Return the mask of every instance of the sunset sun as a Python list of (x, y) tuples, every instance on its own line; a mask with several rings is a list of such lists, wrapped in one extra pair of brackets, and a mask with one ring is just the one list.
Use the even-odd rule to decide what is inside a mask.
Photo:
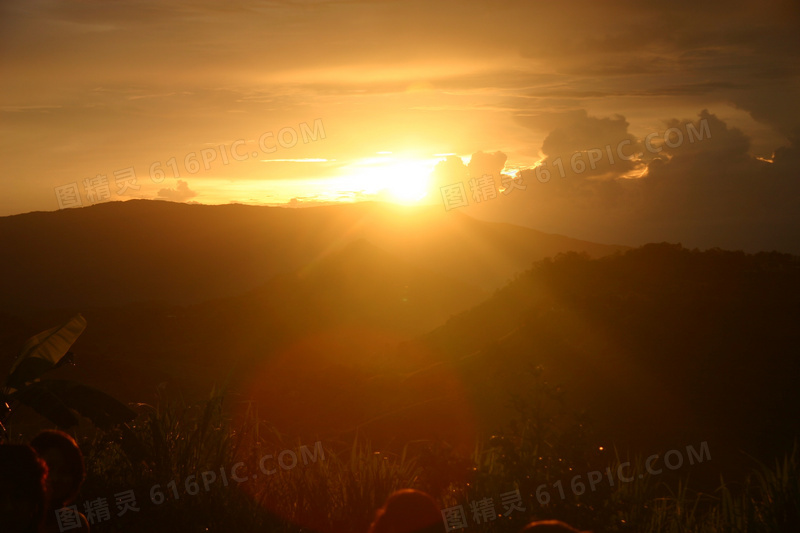
[(402, 203), (414, 203), (420, 201), (426, 196), (431, 166), (427, 161), (408, 159), (400, 159), (389, 162), (383, 166), (379, 167), (378, 171), (382, 174), (386, 184), (385, 188), (392, 200)]
[(388, 152), (382, 152), (374, 157), (362, 158), (344, 168), (346, 175), (340, 178), (337, 188), (351, 190), (356, 190), (366, 195), (375, 196), (382, 200), (402, 204), (413, 204), (422, 201), (427, 195), (431, 173), (439, 159), (433, 158), (416, 157), (412, 155), (393, 154)]

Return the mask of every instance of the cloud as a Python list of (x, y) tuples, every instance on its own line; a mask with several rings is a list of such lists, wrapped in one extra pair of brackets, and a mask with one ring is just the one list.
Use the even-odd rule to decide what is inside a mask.
[[(800, 206), (800, 150), (791, 142), (777, 149), (769, 161), (752, 155), (750, 137), (704, 109), (695, 120), (670, 119), (649, 139), (635, 137), (628, 132), (625, 117), (600, 119), (583, 114), (565, 114), (563, 124), (552, 129), (541, 149), (547, 156), (549, 180), (538, 179), (544, 175), (534, 169), (524, 169), (518, 174), (526, 188), (498, 194), (496, 199), (464, 208), (465, 213), (484, 219), (513, 222), (546, 231), (595, 241), (634, 244), (664, 240), (700, 248), (719, 247), (753, 251), (765, 249), (800, 252), (800, 231), (796, 219)], [(626, 154), (640, 153), (631, 162), (615, 158), (612, 164), (604, 152), (594, 171), (587, 165), (582, 173), (571, 171), (568, 159), (562, 159), (566, 172), (561, 176), (551, 154), (582, 154), (582, 162), (587, 163), (586, 148), (590, 146), (616, 145), (615, 140), (631, 141), (623, 150)], [(629, 171), (642, 175), (632, 179)]]
[(177, 202), (183, 202), (197, 196), (197, 193), (189, 188), (187, 182), (182, 180), (178, 180), (176, 189), (168, 188), (160, 189), (158, 192), (158, 197)]
[[(632, 221), (638, 228), (638, 239), (657, 234), (695, 246), (715, 246), (753, 250), (767, 248), (799, 252), (800, 234), (795, 215), (800, 209), (800, 161), (796, 147), (789, 145), (776, 150), (771, 162), (759, 159), (750, 153), (750, 138), (741, 131), (731, 127), (714, 115), (704, 111), (694, 125), (698, 127), (707, 120), (711, 136), (700, 142), (685, 142), (673, 148), (663, 146), (665, 158), (654, 159), (648, 166), (646, 177), (641, 180), (642, 205), (639, 215)], [(666, 125), (677, 128), (683, 127), (689, 122), (673, 120)]]
[(441, 188), (453, 184), (460, 182), (466, 187), (468, 180), (468, 172), (467, 167), (463, 162), (460, 157), (454, 156), (447, 156), (445, 160), (436, 164), (429, 180), (429, 198), (438, 203), (441, 198)]
[(444, 205), (442, 188), (461, 183), (465, 194), (469, 195), (475, 180), (482, 178), (488, 175), (495, 184), (495, 189), (499, 190), (501, 182), (501, 172), (504, 168), (507, 158), (506, 154), (502, 152), (486, 153), (479, 151), (471, 156), (469, 161), (466, 165), (459, 156), (449, 156), (435, 166), (429, 181), (428, 200), (434, 203)]
[(473, 154), (467, 167), (468, 173), (470, 178), (478, 178), (485, 175), (492, 175), (495, 179), (499, 179), (500, 173), (504, 167), (507, 160), (507, 155), (499, 151), (491, 154), (480, 152)]
[[(636, 153), (643, 153), (642, 145), (627, 131), (629, 124), (620, 114), (612, 118), (604, 118), (590, 117), (585, 110), (566, 114), (564, 123), (550, 132), (544, 140), (540, 151), (547, 156), (544, 164), (553, 171), (561, 173), (562, 167), (566, 176), (578, 176), (582, 179), (609, 175), (618, 176), (628, 173), (637, 168), (638, 162), (626, 159)], [(620, 152), (625, 156), (620, 158)]]

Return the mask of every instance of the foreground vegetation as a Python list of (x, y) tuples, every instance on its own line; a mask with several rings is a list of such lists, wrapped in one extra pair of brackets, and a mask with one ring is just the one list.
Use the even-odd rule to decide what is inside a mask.
[[(790, 255), (686, 250), (676, 245), (656, 244), (597, 260), (571, 253), (537, 263), (485, 302), (421, 337), (394, 345), (395, 338), (365, 335), (340, 324), (294, 319), (296, 339), (279, 350), (260, 326), (266, 315), (239, 303), (189, 312), (180, 322), (149, 311), (140, 314), (177, 330), (155, 332), (144, 322), (128, 331), (154, 345), (157, 338), (174, 339), (153, 352), (145, 345), (133, 345), (142, 356), (115, 352), (115, 362), (127, 361), (110, 375), (86, 381), (104, 383), (125, 400), (140, 399), (160, 381), (156, 360), (170, 368), (170, 384), (194, 396), (224, 369), (243, 396), (215, 393), (199, 404), (164, 395), (132, 409), (98, 391), (59, 379), (38, 379), (46, 371), (69, 373), (70, 349), (82, 326), (64, 338), (44, 332), (26, 342), (5, 383), (3, 394), (12, 403), (13, 438), (24, 440), (25, 405), (65, 429), (91, 419), (96, 429), (80, 432), (89, 475), (77, 503), (94, 521), (95, 531), (365, 531), (375, 510), (395, 488), (416, 487), (435, 496), (467, 531), (516, 531), (530, 519), (558, 518), (593, 531), (798, 531), (798, 450), (786, 451), (800, 431), (796, 417), (800, 303), (800, 263)], [(681, 457), (682, 466), (651, 472), (647, 457), (632, 457), (614, 448), (614, 442), (665, 458), (671, 446), (695, 446)], [(240, 309), (226, 323), (216, 323), (221, 309)], [(227, 348), (246, 346), (251, 361)], [(329, 326), (339, 331), (333, 339), (319, 333)], [(146, 380), (127, 373), (139, 364)], [(118, 389), (126, 384), (136, 391), (126, 396)], [(270, 412), (260, 414), (254, 405), (270, 406)], [(764, 466), (741, 450), (768, 462)]]
[[(99, 433), (81, 442), (86, 455), (87, 479), (77, 503), (82, 510), (85, 503), (106, 497), (112, 513), (94, 525), (94, 531), (366, 531), (373, 514), (391, 491), (408, 486), (433, 493), (445, 508), (463, 506), (468, 531), (516, 531), (529, 519), (557, 518), (596, 532), (756, 532), (800, 530), (800, 483), (797, 448), (772, 466), (756, 465), (748, 477), (735, 483), (722, 478), (716, 491), (695, 492), (687, 484), (685, 476), (650, 475), (642, 458), (622, 458), (617, 454), (607, 468), (613, 473), (624, 471), (629, 483), (604, 479), (590, 488), (586, 476), (571, 485), (575, 472), (589, 472), (595, 450), (587, 449), (588, 441), (554, 429), (554, 425), (519, 406), (520, 416), (514, 423), (476, 447), (472, 457), (459, 457), (441, 443), (414, 442), (397, 451), (374, 450), (364, 438), (347, 443), (321, 439), (316, 442), (292, 442), (265, 423), (253, 408), (247, 406), (234, 417), (228, 414), (237, 400), (214, 393), (205, 403), (191, 405), (163, 395), (156, 406), (139, 405), (139, 415), (129, 430)], [(134, 492), (138, 511), (128, 510), (119, 517), (113, 496), (126, 491)], [(490, 497), (498, 515), (493, 519), (474, 517), (471, 507)], [(522, 508), (505, 515), (503, 500), (518, 489)]]

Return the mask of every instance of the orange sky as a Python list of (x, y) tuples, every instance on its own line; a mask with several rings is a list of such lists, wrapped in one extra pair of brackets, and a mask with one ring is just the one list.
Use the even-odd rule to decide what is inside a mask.
[[(456, 208), (480, 218), (515, 223), (586, 239), (627, 244), (667, 239), (697, 246), (797, 249), (800, 237), (796, 216), (800, 194), (800, 143), (798, 5), (794, 2), (688, 2), (652, 3), (576, 1), (558, 4), (526, 1), (473, 2), (363, 1), (109, 2), (63, 1), (6, 1), (0, 7), (0, 187), (0, 215), (139, 197), (214, 203), (312, 204), (316, 202), (369, 200), (422, 201), (443, 205), (440, 187), (463, 181), (468, 205)], [(698, 142), (662, 146), (664, 132), (673, 126), (685, 134), (688, 122), (711, 133)], [(588, 167), (591, 150), (617, 149), (622, 141), (633, 158), (626, 162), (605, 152), (586, 172), (571, 172), (575, 153)], [(471, 180), (489, 174), (496, 188), (487, 198)], [(550, 181), (537, 180), (534, 165), (555, 171)], [(519, 170), (519, 188), (501, 192)], [(567, 162), (565, 177), (553, 166)], [(73, 184), (73, 196), (61, 196)]]

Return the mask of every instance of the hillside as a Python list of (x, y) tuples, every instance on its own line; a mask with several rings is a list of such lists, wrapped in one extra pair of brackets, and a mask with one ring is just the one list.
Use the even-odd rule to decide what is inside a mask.
[(130, 401), (140, 400), (144, 390), (149, 397), (161, 381), (188, 391), (205, 391), (214, 383), (221, 384), (229, 376), (242, 376), (235, 371), (255, 362), (263, 363), (296, 342), (315, 343), (315, 357), (324, 355), (327, 362), (371, 364), (380, 359), (377, 355), (396, 348), (398, 342), (410, 339), (437, 326), (456, 313), (476, 305), (487, 296), (483, 291), (421, 267), (413, 266), (361, 239), (353, 242), (323, 258), (311, 268), (275, 277), (259, 287), (240, 295), (187, 306), (150, 302), (116, 306), (42, 310), (30, 317), (5, 316), (0, 329), (3, 359), (10, 361), (29, 333), (62, 321), (73, 313), (82, 312), (90, 325), (75, 347), (81, 355), (82, 366), (94, 380), (115, 382), (121, 373), (128, 379), (114, 387)]
[[(557, 435), (580, 423), (584, 436), (605, 447), (649, 451), (707, 441), (723, 458), (745, 453), (766, 458), (784, 452), (798, 432), (800, 354), (800, 268), (797, 258), (781, 254), (686, 250), (677, 245), (654, 244), (593, 259), (587, 254), (569, 253), (537, 262), (513, 276), (510, 269), (549, 246), (569, 244), (568, 239), (426, 211), (382, 210), (373, 205), (296, 210), (263, 208), (184, 206), (152, 202), (98, 206), (110, 210), (130, 210), (127, 229), (141, 223), (144, 234), (153, 235), (166, 213), (182, 213), (160, 237), (141, 241), (121, 238), (104, 249), (77, 238), (79, 253), (55, 236), (85, 226), (87, 213), (102, 219), (103, 210), (72, 210), (60, 233), (46, 223), (31, 241), (46, 243), (39, 250), (5, 255), (6, 289), (10, 293), (0, 332), (3, 361), (9, 361), (25, 338), (81, 311), (90, 325), (75, 347), (80, 366), (57, 371), (108, 390), (126, 401), (151, 401), (158, 384), (189, 395), (203, 396), (212, 385), (229, 387), (237, 401), (255, 400), (269, 420), (287, 434), (310, 438), (323, 434), (346, 440), (358, 433), (388, 445), (425, 437), (469, 452), (477, 439), (519, 417), (512, 401), (514, 397), (548, 399)], [(72, 302), (59, 309), (13, 307), (15, 297), (42, 295), (45, 287), (54, 292), (43, 303)], [(515, 278), (486, 298), (487, 274), (497, 283), (502, 275)], [(228, 235), (225, 253), (201, 254), (202, 242), (223, 243)], [(499, 262), (482, 261), (482, 252), (489, 249), (505, 258)], [(197, 285), (197, 303), (180, 301)], [(124, 275), (111, 265), (132, 261)], [(55, 257), (67, 256), (65, 261), (45, 260), (45, 249)], [(90, 306), (89, 301), (116, 300), (115, 304)], [(176, 242), (195, 223), (193, 237)], [(610, 248), (585, 245), (599, 255)], [(104, 227), (105, 236), (121, 229)]]
[(429, 398), (439, 395), (432, 384), (445, 379), (463, 383), (464, 403), (473, 406), (471, 413), (483, 427), (496, 427), (515, 415), (509, 401), (512, 394), (527, 396), (540, 394), (543, 380), (558, 391), (569, 412), (583, 412), (599, 443), (646, 451), (707, 440), (722, 455), (743, 452), (766, 459), (787, 450), (800, 431), (797, 414), (800, 403), (800, 392), (795, 385), (800, 377), (800, 263), (796, 257), (774, 253), (748, 255), (738, 252), (685, 250), (678, 245), (654, 244), (594, 261), (574, 253), (541, 262), (485, 302), (418, 340), (408, 352), (428, 355), (432, 364), (408, 377), (407, 388), (423, 388)]
[(436, 207), (412, 208), (371, 203), (340, 205), (298, 209), (233, 205), (207, 206), (156, 201), (138, 200), (100, 204), (84, 208), (0, 217), (0, 291), (3, 295), (0, 309), (16, 314), (23, 308), (113, 306), (135, 302), (160, 301), (169, 304), (188, 304), (237, 295), (269, 282), (274, 276), (312, 269), (322, 258), (361, 238), (408, 263), (484, 290), (494, 290), (534, 261), (566, 251), (584, 251), (593, 256), (607, 255), (623, 247), (594, 244), (506, 224), (486, 223)]

